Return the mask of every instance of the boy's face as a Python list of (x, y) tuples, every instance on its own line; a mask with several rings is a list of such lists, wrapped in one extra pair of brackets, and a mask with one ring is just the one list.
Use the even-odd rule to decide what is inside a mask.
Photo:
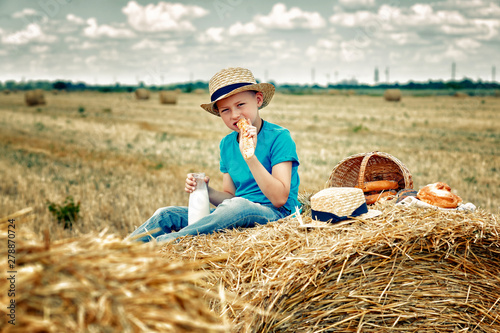
[(260, 119), (258, 109), (263, 104), (263, 96), (262, 92), (244, 91), (223, 99), (217, 102), (216, 105), (220, 115), (227, 127), (235, 131), (240, 131), (236, 125), (237, 121), (242, 117), (249, 118), (253, 126)]

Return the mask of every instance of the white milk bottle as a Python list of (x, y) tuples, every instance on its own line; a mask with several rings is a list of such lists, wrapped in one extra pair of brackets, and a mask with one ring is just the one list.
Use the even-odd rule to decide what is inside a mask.
[(192, 175), (195, 179), (197, 185), (195, 190), (191, 193), (189, 197), (188, 220), (188, 226), (196, 222), (200, 219), (210, 214), (210, 206), (208, 194), (208, 190), (207, 185), (205, 181), (205, 173), (193, 173)]

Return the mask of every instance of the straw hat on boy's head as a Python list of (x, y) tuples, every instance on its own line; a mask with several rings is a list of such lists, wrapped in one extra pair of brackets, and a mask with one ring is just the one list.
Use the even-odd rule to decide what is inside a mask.
[(312, 218), (321, 221), (338, 222), (350, 219), (353, 217), (358, 217), (363, 219), (367, 219), (375, 217), (381, 214), (382, 212), (378, 210), (372, 210), (367, 208), (366, 200), (363, 192), (360, 188), (346, 187), (331, 187), (320, 191), (311, 197), (311, 210)]
[(240, 92), (247, 91), (253, 91), (262, 92), (263, 96), (263, 102), (261, 108), (267, 106), (271, 100), (275, 92), (275, 88), (272, 84), (266, 83), (257, 83), (251, 71), (244, 68), (236, 67), (234, 68), (227, 68), (220, 71), (211, 78), (209, 82), (209, 91), (211, 99), (211, 102), (207, 104), (201, 104), (201, 107), (207, 111), (215, 115), (220, 116), (218, 111), (215, 106), (216, 102)]

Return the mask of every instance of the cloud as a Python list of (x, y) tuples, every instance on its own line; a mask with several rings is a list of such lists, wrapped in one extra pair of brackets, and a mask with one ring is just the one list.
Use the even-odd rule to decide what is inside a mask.
[(131, 46), (131, 49), (135, 51), (140, 51), (145, 50), (147, 51), (152, 50), (157, 50), (162, 52), (160, 53), (173, 53), (178, 51), (178, 47), (176, 46), (180, 43), (177, 41), (166, 41), (152, 40), (147, 38), (138, 42)]
[(385, 41), (388, 42), (390, 41), (397, 45), (423, 45), (428, 44), (428, 41), (422, 38), (416, 33), (412, 31), (407, 31), (405, 32), (394, 32), (388, 33), (385, 35), (386, 37)]
[(116, 28), (109, 25), (104, 24), (99, 26), (95, 18), (90, 18), (86, 20), (87, 26), (84, 30), (84, 35), (91, 38), (98, 38), (103, 36), (113, 38), (128, 38), (136, 36), (132, 31), (124, 28)]
[(260, 34), (264, 33), (264, 29), (258, 26), (255, 22), (251, 22), (244, 24), (240, 22), (236, 22), (236, 23), (229, 27), (228, 32), (230, 36), (249, 35), (253, 35)]
[(25, 29), (9, 34), (3, 33), (1, 39), (3, 44), (19, 45), (23, 45), (32, 42), (48, 43), (52, 43), (56, 41), (58, 37), (51, 35), (46, 35), (38, 24), (34, 23), (28, 25)]
[(212, 42), (219, 43), (223, 42), (225, 29), (221, 27), (211, 27), (204, 32), (200, 34), (197, 38), (199, 42), (203, 43), (207, 43)]
[(48, 45), (35, 45), (30, 48), (30, 50), (31, 52), (36, 54), (45, 53), (50, 49)]
[(38, 15), (37, 11), (31, 8), (26, 8), (22, 10), (23, 11), (13, 13), (12, 16), (14, 18), (23, 18), (29, 16), (33, 16)]
[(340, 0), (339, 3), (340, 4), (342, 8), (352, 9), (356, 9), (372, 7), (375, 6), (375, 0)]
[(338, 51), (340, 46), (338, 42), (335, 40), (325, 38), (321, 38), (317, 40), (316, 45), (307, 47), (306, 54), (309, 59), (317, 61), (320, 60), (335, 60), (338, 56)]
[(382, 5), (376, 13), (368, 11), (359, 11), (352, 13), (337, 13), (328, 18), (331, 24), (347, 27), (358, 27), (366, 25), (372, 22), (384, 23), (387, 26), (392, 26), (394, 30), (401, 27), (416, 27), (423, 26), (427, 27), (431, 26), (436, 27), (446, 24), (453, 25), (466, 25), (470, 23), (462, 14), (457, 11), (435, 11), (429, 4), (416, 4), (408, 8), (401, 8), (388, 5)]
[[(428, 4), (415, 4), (408, 8), (396, 7), (384, 4), (378, 8), (378, 12), (360, 11), (352, 13), (336, 13), (328, 19), (333, 26), (357, 29), (358, 32), (362, 32), (369, 38), (391, 38), (400, 45), (418, 44), (425, 40), (429, 43), (441, 43), (443, 39), (451, 37), (465, 37), (490, 40), (497, 36), (500, 24), (498, 20), (486, 18), (479, 19), (468, 17), (457, 10), (436, 10)], [(483, 7), (494, 11), (496, 7)]]
[(179, 3), (168, 3), (160, 1), (157, 5), (151, 4), (144, 6), (139, 5), (136, 1), (131, 1), (121, 10), (127, 17), (131, 27), (138, 31), (148, 32), (169, 31), (192, 31), (196, 30), (190, 20), (202, 17), (208, 14), (208, 11), (201, 7), (193, 5), (186, 5)]
[(343, 57), (343, 60), (347, 62), (355, 62), (363, 60), (366, 58), (367, 49), (363, 46), (360, 46), (358, 42), (356, 40), (353, 40), (349, 41), (345, 41), (341, 42), (340, 46), (340, 50)]
[(279, 3), (274, 5), (270, 13), (266, 16), (258, 15), (254, 18), (254, 22), (259, 26), (274, 29), (283, 29), (287, 30), (300, 28), (307, 29), (317, 29), (325, 27), (326, 23), (323, 17), (317, 12), (310, 12), (304, 11), (297, 7), (293, 7), (288, 10), (285, 4)]
[(443, 52), (436, 51), (438, 52), (428, 53), (423, 57), (425, 63), (436, 64), (440, 63), (444, 61), (455, 60), (461, 60), (466, 59), (466, 52), (458, 49), (452, 45), (448, 45)]
[(500, 17), (500, 6), (494, 3), (490, 3), (486, 6), (482, 7), (475, 7), (476, 11), (475, 12), (478, 16), (485, 17), (497, 18)]
[(464, 38), (456, 40), (455, 44), (462, 49), (472, 51), (475, 49), (479, 48), (481, 45), (481, 43), (469, 38)]
[(76, 16), (72, 14), (68, 14), (66, 17), (67, 21), (74, 23), (78, 25), (83, 25), (85, 24), (85, 20), (82, 18)]
[(354, 13), (339, 13), (332, 15), (329, 19), (330, 23), (341, 26), (348, 27), (357, 27), (362, 25), (369, 21), (373, 21), (379, 19), (376, 13), (374, 13), (367, 11), (358, 11)]
[(144, 39), (139, 42), (133, 45), (132, 45), (131, 49), (134, 50), (154, 49), (159, 48), (161, 44), (159, 41), (155, 41), (148, 39)]
[(68, 47), (68, 49), (73, 50), (84, 50), (95, 49), (99, 48), (99, 46), (98, 44), (87, 41), (83, 41), (85, 42), (79, 42), (72, 44), (71, 43)]
[(477, 39), (484, 40), (495, 40), (500, 41), (500, 36), (499, 32), (500, 28), (500, 21), (497, 19), (477, 19), (473, 20), (474, 28), (470, 34), (475, 34), (477, 37)]

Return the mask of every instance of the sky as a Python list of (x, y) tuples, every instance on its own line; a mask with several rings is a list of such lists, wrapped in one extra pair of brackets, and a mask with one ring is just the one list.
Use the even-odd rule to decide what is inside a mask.
[(136, 0), (0, 0), (0, 81), (63, 80), (93, 84), (136, 84), (157, 85), (201, 80), (206, 81), (223, 67), (248, 67), (259, 81), (273, 81), (279, 84), (291, 83), (324, 85), (354, 79), (362, 83), (374, 84), (376, 68), (379, 74), (378, 82), (405, 83), (409, 81), (450, 80), (454, 69), (455, 79), (499, 81), (495, 68), (500, 67), (500, 1), (472, 0), (404, 0), (382, 1), (377, 0), (293, 1), (196, 0), (175, 2)]

